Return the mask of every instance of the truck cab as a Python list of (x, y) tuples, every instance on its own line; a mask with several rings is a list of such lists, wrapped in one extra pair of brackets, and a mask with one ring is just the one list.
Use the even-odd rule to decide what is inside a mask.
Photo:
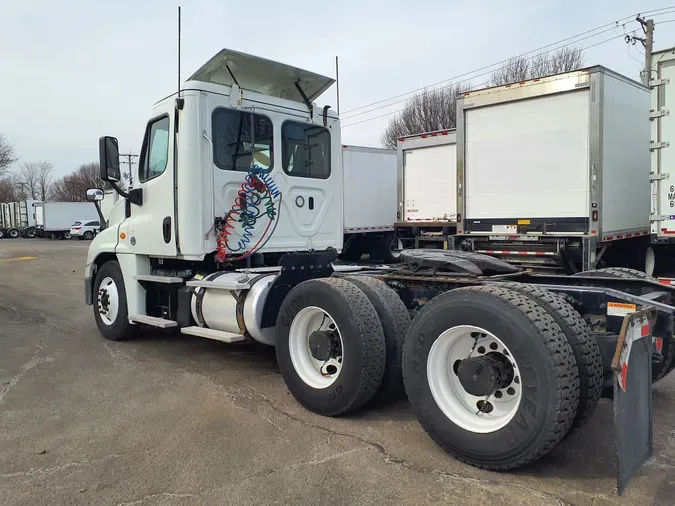
[[(123, 277), (130, 315), (146, 315), (146, 288), (135, 278), (152, 275), (161, 265), (208, 275), (214, 271), (256, 266), (274, 267), (283, 253), (341, 250), (343, 245), (343, 195), (340, 126), (337, 115), (328, 107), (318, 107), (313, 101), (333, 84), (333, 79), (273, 61), (224, 49), (199, 68), (178, 91), (154, 104), (145, 131), (133, 190), (124, 193), (109, 215), (108, 226), (91, 242), (85, 275), (87, 300), (92, 303), (96, 272), (108, 260), (118, 261)], [(119, 189), (120, 176), (116, 138), (104, 137), (100, 139), (101, 178)], [(102, 199), (103, 191), (91, 192), (91, 199)]]

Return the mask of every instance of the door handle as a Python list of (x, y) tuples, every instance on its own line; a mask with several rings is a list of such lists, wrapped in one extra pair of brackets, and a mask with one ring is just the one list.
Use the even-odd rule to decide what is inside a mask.
[(162, 223), (162, 227), (164, 242), (168, 244), (170, 242), (171, 238), (171, 217), (165, 217)]
[(308, 206), (310, 210), (313, 210), (314, 208), (314, 199), (313, 197), (309, 197), (308, 200)]

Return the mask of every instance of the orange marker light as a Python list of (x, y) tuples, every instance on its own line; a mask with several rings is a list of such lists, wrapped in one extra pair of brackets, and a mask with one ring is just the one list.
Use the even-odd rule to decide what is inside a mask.
[(120, 232), (120, 237), (121, 239), (125, 239), (126, 238), (126, 234), (122, 232), (121, 234)]

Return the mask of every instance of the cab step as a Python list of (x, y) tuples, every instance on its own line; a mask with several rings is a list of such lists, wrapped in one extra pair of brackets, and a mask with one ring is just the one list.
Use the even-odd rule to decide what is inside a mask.
[(181, 284), (184, 282), (183, 278), (171, 276), (165, 276), (157, 275), (148, 274), (144, 275), (137, 275), (133, 278), (138, 281), (145, 281), (166, 284)]
[(239, 334), (216, 330), (204, 327), (194, 326), (181, 328), (181, 333), (220, 341), (228, 343), (240, 342), (246, 340), (245, 336)]
[(177, 327), (178, 323), (175, 321), (162, 318), (145, 315), (129, 315), (129, 321), (133, 323), (140, 323), (160, 328), (170, 328)]
[(186, 282), (186, 286), (191, 287), (211, 288), (215, 289), (228, 290), (232, 291), (250, 289), (251, 287), (251, 283), (247, 281), (238, 281), (234, 282), (230, 281), (218, 281), (217, 279), (213, 281), (192, 280)]

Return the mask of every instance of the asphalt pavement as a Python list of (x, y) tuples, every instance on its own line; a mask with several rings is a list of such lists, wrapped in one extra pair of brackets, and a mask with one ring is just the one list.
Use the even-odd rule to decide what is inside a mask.
[(105, 341), (97, 332), (90, 307), (84, 305), (83, 272), (88, 242), (42, 240), (0, 240), (0, 505), (130, 505), (359, 504), (546, 505), (675, 504), (675, 373), (655, 386), (653, 399), (655, 456), (635, 478), (622, 498), (616, 496), (611, 404), (604, 399), (587, 427), (570, 435), (554, 452), (526, 469), (507, 473), (485, 472), (460, 463), (443, 452), (426, 435), (406, 402), (341, 418), (324, 418), (306, 411), (289, 394), (278, 371), (272, 349), (255, 345), (233, 345), (150, 330), (134, 341), (119, 343)]

